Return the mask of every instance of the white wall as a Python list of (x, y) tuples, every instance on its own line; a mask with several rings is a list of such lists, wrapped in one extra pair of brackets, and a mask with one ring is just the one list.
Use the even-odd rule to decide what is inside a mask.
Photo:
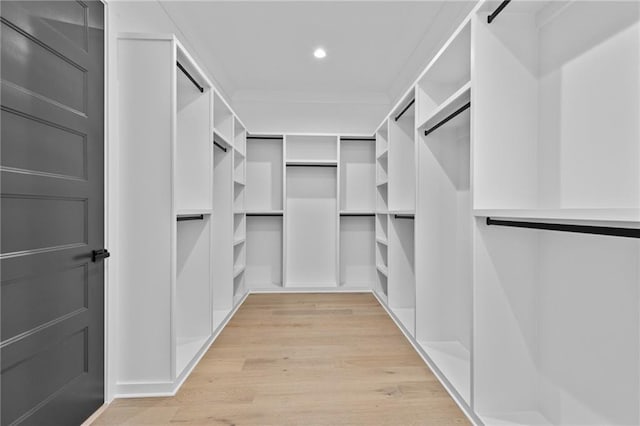
[(251, 132), (256, 134), (269, 133), (312, 133), (371, 134), (391, 108), (390, 99), (384, 94), (351, 94), (327, 93), (320, 97), (316, 94), (304, 93), (277, 93), (254, 91), (238, 91), (233, 94), (232, 101), (233, 107)]

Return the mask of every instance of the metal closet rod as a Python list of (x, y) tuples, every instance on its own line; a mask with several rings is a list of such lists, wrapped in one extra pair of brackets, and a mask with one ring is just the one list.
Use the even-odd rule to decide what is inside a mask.
[(204, 215), (202, 214), (198, 215), (182, 215), (177, 217), (177, 221), (185, 221), (198, 220), (202, 220), (204, 219)]
[(411, 100), (399, 114), (395, 117), (395, 121), (398, 121), (407, 110), (414, 104), (415, 100), (415, 98)]
[(333, 168), (337, 167), (337, 164), (304, 164), (294, 163), (290, 163), (285, 165), (288, 167), (335, 167)]
[(193, 77), (180, 63), (181, 62), (177, 61), (177, 66), (187, 77), (199, 90), (201, 93), (204, 92), (204, 89)]
[(494, 219), (487, 217), (486, 222), (487, 225), (493, 225), (511, 227), (535, 229), (586, 234), (591, 234), (632, 238), (640, 238), (640, 229), (596, 226), (565, 224), (553, 223), (531, 222)]
[(365, 138), (355, 138), (345, 137), (341, 137), (340, 140), (343, 141), (363, 141), (374, 142), (376, 141), (375, 137)]
[(217, 142), (215, 141), (214, 140), (213, 144), (225, 152), (227, 152), (227, 148), (226, 148)]
[(399, 219), (415, 219), (415, 216), (413, 215), (406, 215), (400, 214), (396, 214), (395, 213), (394, 218)]
[(340, 213), (340, 216), (345, 217), (373, 217), (376, 215), (373, 213)]
[(283, 213), (277, 212), (272, 213), (266, 212), (262, 213), (246, 213), (246, 216), (262, 217), (277, 216), (283, 216)]
[(255, 139), (274, 140), (282, 140), (283, 138), (283, 136), (267, 136), (249, 135), (248, 134), (247, 139)]
[(425, 136), (429, 135), (431, 133), (448, 122), (467, 109), (471, 107), (471, 102), (468, 102), (468, 103), (461, 107), (429, 129), (425, 130)]
[(487, 19), (488, 23), (489, 24), (493, 23), (492, 22), (502, 11), (510, 2), (512, 0), (504, 0), (494, 11), (494, 12), (489, 15)]

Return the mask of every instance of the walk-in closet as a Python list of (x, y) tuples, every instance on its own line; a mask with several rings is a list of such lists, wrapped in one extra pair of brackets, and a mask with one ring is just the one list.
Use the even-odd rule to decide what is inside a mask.
[(92, 415), (87, 424), (313, 424), (640, 425), (640, 0), (293, 1), (91, 1), (83, 2), (2, 2), (2, 339), (2, 424), (73, 424)]

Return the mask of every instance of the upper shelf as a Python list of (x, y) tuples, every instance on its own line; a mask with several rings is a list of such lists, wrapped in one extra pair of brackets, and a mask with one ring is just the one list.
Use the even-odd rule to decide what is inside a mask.
[(477, 217), (487, 217), (507, 219), (542, 220), (585, 221), (627, 223), (640, 223), (640, 209), (572, 209), (474, 209), (473, 214)]
[(463, 86), (454, 93), (440, 105), (422, 122), (417, 124), (417, 129), (429, 129), (466, 104), (471, 101), (471, 82), (467, 81)]

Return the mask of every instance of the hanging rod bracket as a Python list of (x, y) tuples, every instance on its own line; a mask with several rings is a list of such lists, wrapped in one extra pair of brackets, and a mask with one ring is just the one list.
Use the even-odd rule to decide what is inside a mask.
[(523, 228), (555, 231), (588, 234), (592, 234), (632, 238), (640, 238), (640, 229), (584, 225), (580, 225), (556, 223), (534, 222), (493, 219), (487, 216), (485, 224), (490, 225)]
[(491, 24), (492, 22), (502, 11), (510, 2), (512, 0), (505, 0), (488, 16), (487, 20), (488, 24)]
[(177, 66), (186, 76), (199, 90), (201, 93), (204, 92), (204, 89), (193, 77), (180, 63), (181, 62), (176, 62)]

